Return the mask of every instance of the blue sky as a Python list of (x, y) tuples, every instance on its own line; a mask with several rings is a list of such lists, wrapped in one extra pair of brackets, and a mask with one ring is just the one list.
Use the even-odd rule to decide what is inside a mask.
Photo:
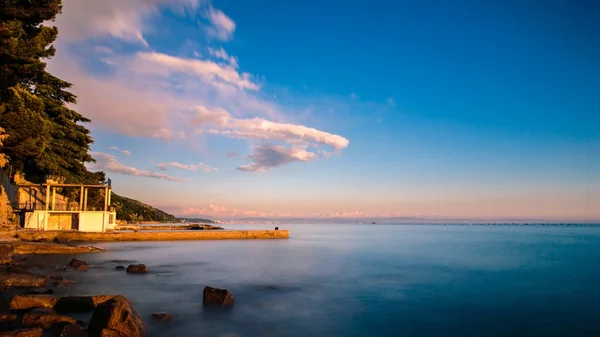
[(289, 1), (113, 0), (100, 2), (65, 0), (63, 13), (55, 23), (59, 28), (58, 55), (49, 62), (49, 69), (75, 84), (79, 111), (92, 119), (96, 163), (91, 168), (107, 171), (116, 192), (136, 198), (179, 215), (206, 215), (224, 218), (255, 216), (336, 216), (359, 217), (391, 216), (535, 218), (585, 220), (600, 219), (600, 24), (596, 19), (600, 6), (594, 1), (347, 1)]

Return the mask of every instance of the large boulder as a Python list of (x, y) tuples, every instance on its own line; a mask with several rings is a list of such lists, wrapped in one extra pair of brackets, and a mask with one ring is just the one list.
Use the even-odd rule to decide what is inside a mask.
[(110, 336), (121, 337), (141, 337), (146, 336), (146, 326), (129, 301), (124, 297), (119, 295), (97, 306), (92, 316), (89, 324), (88, 331), (90, 337), (106, 337)]
[(58, 298), (54, 296), (48, 295), (15, 295), (12, 299), (9, 306), (9, 310), (27, 310), (38, 307), (42, 307), (53, 308), (57, 302)]
[(0, 264), (3, 264), (12, 262), (14, 247), (12, 243), (0, 243)]
[(95, 309), (99, 304), (103, 303), (112, 298), (116, 295), (95, 295), (93, 296), (68, 296), (60, 297), (54, 307), (58, 313), (70, 313), (91, 311)]
[(143, 264), (133, 264), (128, 266), (126, 271), (127, 273), (136, 274), (145, 274), (148, 272), (148, 268)]
[(206, 306), (214, 306), (227, 307), (232, 306), (234, 302), (234, 298), (232, 294), (228, 290), (224, 289), (213, 288), (206, 285), (203, 292), (203, 304)]
[(43, 337), (43, 330), (39, 328), (35, 328), (31, 329), (21, 329), (8, 331), (0, 332), (0, 337)]
[(18, 273), (0, 273), (0, 289), (5, 289), (11, 287), (29, 288), (33, 288), (45, 286), (47, 281), (46, 277), (28, 274)]
[(78, 322), (73, 318), (68, 316), (55, 314), (41, 313), (26, 313), (22, 319), (22, 326), (28, 328), (36, 328), (51, 329), (56, 325), (60, 323), (66, 323), (75, 324)]

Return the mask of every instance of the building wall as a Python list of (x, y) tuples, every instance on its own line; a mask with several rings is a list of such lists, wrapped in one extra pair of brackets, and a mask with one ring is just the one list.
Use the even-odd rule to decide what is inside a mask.
[[(90, 232), (101, 232), (114, 229), (116, 216), (115, 212), (104, 212), (100, 211), (96, 212), (89, 211), (83, 212), (59, 212), (35, 211), (30, 213), (26, 213), (25, 226), (26, 229), (44, 230), (54, 231), (59, 230), (72, 230), (73, 221), (73, 217), (79, 217), (79, 231)], [(48, 218), (46, 225), (46, 217)]]

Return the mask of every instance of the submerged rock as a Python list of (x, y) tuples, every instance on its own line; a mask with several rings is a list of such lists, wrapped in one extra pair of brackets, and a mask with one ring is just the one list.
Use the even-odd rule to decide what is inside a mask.
[(0, 289), (3, 289), (11, 287), (32, 288), (41, 287), (46, 285), (47, 279), (44, 277), (35, 275), (19, 273), (0, 273)]
[(81, 271), (86, 271), (88, 270), (88, 266), (86, 265), (80, 265), (80, 266), (76, 268), (76, 270)]
[(146, 336), (146, 326), (129, 301), (124, 297), (119, 295), (99, 305), (94, 312), (90, 321), (88, 331), (90, 337), (107, 337), (111, 336), (120, 337), (141, 337)]
[(26, 294), (31, 295), (51, 295), (54, 293), (52, 289), (42, 288), (36, 288), (34, 289), (28, 289), (26, 292)]
[(203, 304), (206, 306), (214, 306), (227, 307), (232, 306), (234, 302), (234, 298), (232, 294), (228, 290), (224, 289), (213, 288), (206, 285), (203, 292)]
[(85, 329), (80, 326), (81, 325), (68, 323), (56, 329), (56, 335), (59, 337), (81, 337), (85, 336)]
[(22, 321), (22, 326), (29, 328), (37, 328), (50, 329), (54, 326), (59, 323), (68, 323), (75, 324), (78, 322), (73, 318), (68, 316), (55, 314), (37, 313), (28, 313), (23, 316)]
[(164, 312), (156, 312), (152, 314), (152, 319), (155, 321), (159, 322), (163, 322), (171, 319), (171, 317), (168, 313)]
[(9, 310), (28, 310), (34, 308), (40, 307), (44, 307), (53, 308), (57, 302), (59, 298), (53, 296), (47, 295), (15, 295), (12, 299), (9, 305)]
[(21, 329), (8, 331), (0, 332), (0, 337), (43, 337), (43, 330), (40, 328), (36, 328), (32, 329)]
[(75, 257), (70, 261), (69, 266), (70, 266), (74, 268), (78, 269), (83, 266), (86, 266), (86, 270), (87, 268), (87, 262), (84, 261), (76, 258)]
[(126, 271), (127, 273), (138, 274), (145, 274), (148, 272), (148, 268), (143, 264), (133, 264), (128, 266)]
[(121, 265), (118, 266), (116, 266), (115, 269), (120, 271), (125, 270), (127, 269), (123, 266)]

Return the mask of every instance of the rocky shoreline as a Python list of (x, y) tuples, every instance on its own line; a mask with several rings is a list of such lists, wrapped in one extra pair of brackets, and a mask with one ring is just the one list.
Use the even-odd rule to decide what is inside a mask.
[[(54, 294), (59, 288), (68, 287), (74, 282), (63, 277), (65, 271), (80, 272), (87, 272), (88, 266), (85, 261), (73, 257), (68, 265), (52, 265), (37, 263), (29, 255), (35, 250), (35, 254), (75, 254), (103, 251), (97, 248), (88, 246), (73, 246), (57, 243), (34, 243), (18, 241), (0, 242), (0, 336), (38, 337), (43, 336), (70, 337), (83, 336), (98, 337), (142, 337), (148, 335), (148, 327), (144, 320), (136, 311), (128, 299), (118, 294), (72, 295), (58, 296)], [(203, 292), (203, 306), (231, 307), (235, 300), (229, 291), (206, 286)], [(116, 271), (131, 274), (146, 274), (149, 268), (142, 264), (131, 264), (127, 266), (117, 266)], [(165, 312), (156, 312), (146, 319), (158, 323), (170, 320), (171, 316)]]

